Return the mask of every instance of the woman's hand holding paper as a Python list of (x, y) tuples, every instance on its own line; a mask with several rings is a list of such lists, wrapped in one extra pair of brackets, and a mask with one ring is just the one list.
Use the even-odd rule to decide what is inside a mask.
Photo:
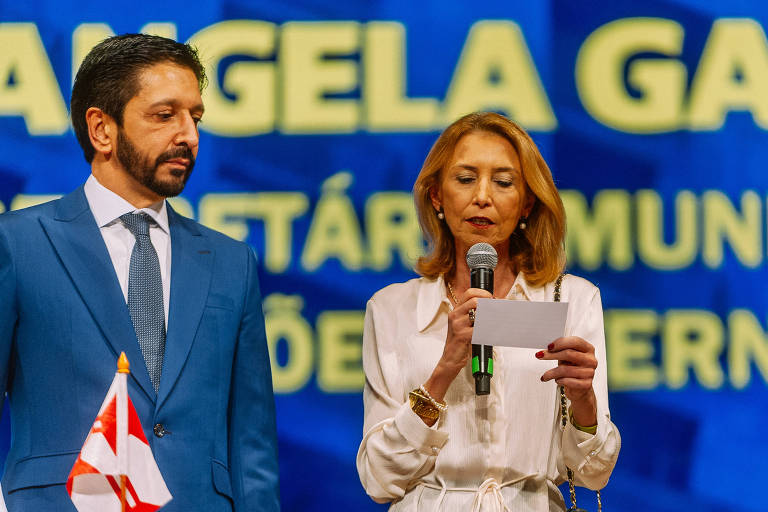
[(597, 361), (593, 345), (578, 336), (560, 337), (548, 345), (547, 350), (536, 352), (536, 358), (544, 360), (558, 360), (558, 366), (549, 370), (542, 375), (541, 380), (545, 382), (551, 380), (564, 387), (565, 393), (571, 404), (573, 419), (578, 425), (591, 426), (597, 424), (597, 405), (592, 383), (597, 365)]

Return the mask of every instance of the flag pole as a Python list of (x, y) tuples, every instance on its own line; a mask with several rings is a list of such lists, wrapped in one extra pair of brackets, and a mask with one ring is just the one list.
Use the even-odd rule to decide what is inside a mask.
[[(126, 479), (127, 479), (125, 474), (120, 474), (120, 490), (121, 512), (126, 512)], [(128, 360), (124, 352), (121, 352), (117, 365), (118, 369), (118, 373), (130, 374), (130, 368)]]
[(120, 482), (121, 504), (121, 512), (126, 512), (126, 475), (120, 475)]

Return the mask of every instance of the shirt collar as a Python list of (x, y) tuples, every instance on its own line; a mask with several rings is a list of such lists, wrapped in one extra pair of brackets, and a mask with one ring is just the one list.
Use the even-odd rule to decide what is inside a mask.
[(167, 208), (164, 200), (153, 204), (145, 208), (138, 209), (117, 194), (105, 187), (91, 174), (84, 185), (84, 192), (97, 225), (101, 228), (119, 221), (119, 217), (126, 213), (136, 213), (143, 212), (150, 216), (165, 233), (169, 233), (169, 228)]
[[(453, 306), (452, 300), (448, 298), (444, 279), (442, 275), (435, 279), (421, 279), (419, 285), (416, 316), (417, 328), (420, 332), (424, 331), (434, 320), (444, 305), (447, 310), (451, 310)], [(536, 301), (547, 301), (547, 285), (540, 287), (536, 287), (527, 282), (524, 274), (520, 272), (505, 299)]]
[(419, 332), (424, 331), (432, 322), (444, 304), (447, 310), (452, 309), (452, 304), (446, 293), (445, 282), (442, 275), (435, 279), (429, 279), (423, 278), (419, 280), (419, 285), (416, 309), (416, 314), (417, 328)]

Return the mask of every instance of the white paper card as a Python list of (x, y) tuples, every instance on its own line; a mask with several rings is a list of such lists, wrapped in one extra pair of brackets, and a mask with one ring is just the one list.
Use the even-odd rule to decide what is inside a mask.
[(516, 301), (501, 299), (478, 299), (478, 304), (472, 340), (472, 344), (477, 344), (538, 349), (546, 349), (547, 345), (556, 339), (563, 336), (568, 308), (568, 302), (546, 302)]

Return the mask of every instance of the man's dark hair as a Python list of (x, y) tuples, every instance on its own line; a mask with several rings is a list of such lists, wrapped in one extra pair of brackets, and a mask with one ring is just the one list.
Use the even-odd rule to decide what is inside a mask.
[(117, 121), (118, 125), (122, 126), (125, 105), (138, 93), (140, 88), (139, 79), (140, 72), (149, 67), (158, 63), (169, 62), (188, 68), (195, 73), (201, 93), (206, 84), (205, 70), (199, 59), (196, 49), (188, 44), (183, 44), (163, 37), (141, 34), (124, 34), (106, 39), (95, 46), (84, 59), (75, 77), (70, 104), (71, 117), (74, 130), (86, 160), (91, 163), (95, 155), (95, 150), (90, 141), (85, 115), (89, 107), (97, 107)]

